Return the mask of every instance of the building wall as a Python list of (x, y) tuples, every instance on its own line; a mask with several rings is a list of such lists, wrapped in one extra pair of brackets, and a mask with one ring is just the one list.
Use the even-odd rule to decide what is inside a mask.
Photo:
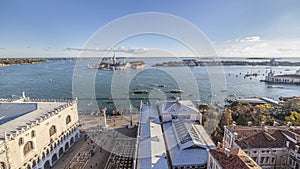
[(8, 168), (6, 167), (8, 163), (7, 155), (6, 146), (4, 142), (2, 140), (0, 143), (0, 160), (1, 158), (0, 163), (0, 167), (1, 169), (4, 168)]
[[(29, 169), (31, 168), (35, 168), (40, 165), (44, 165), (47, 161), (51, 167), (55, 161), (56, 162), (59, 157), (58, 151), (63, 147), (62, 151), (66, 151), (70, 146), (71, 141), (73, 143), (78, 139), (79, 135), (78, 124), (78, 120), (77, 103), (62, 110), (57, 113), (52, 115), (43, 121), (36, 125), (31, 127), (25, 131), (21, 133), (13, 139), (5, 142), (7, 146), (7, 152), (9, 160), (7, 165), (14, 169), (23, 168)], [(52, 126), (52, 129), (55, 125), (56, 132), (51, 136), (49, 131)], [(67, 118), (71, 117), (71, 121), (67, 124)], [(43, 166), (38, 167), (43, 169)], [(48, 160), (53, 158), (53, 160)], [(31, 150), (29, 149), (34, 148)]]
[(222, 168), (219, 164), (217, 160), (212, 156), (210, 152), (209, 151), (208, 156), (207, 169), (222, 169)]
[[(249, 155), (257, 164), (263, 168), (267, 169), (268, 168), (288, 168), (287, 166), (287, 162), (288, 152), (287, 148), (248, 148), (246, 149), (242, 149), (245, 153)], [(226, 148), (235, 148), (239, 147), (234, 141), (236, 140), (238, 136), (234, 134), (234, 133), (227, 129), (226, 125), (224, 128), (223, 146)]]
[(257, 164), (263, 168), (267, 169), (282, 168), (287, 168), (287, 160), (288, 152), (286, 148), (253, 148), (249, 149), (242, 149), (245, 153), (249, 155)]
[(288, 161), (287, 159), (287, 164), (289, 167), (290, 168), (300, 169), (300, 154), (295, 152), (295, 150), (291, 149), (289, 152)]

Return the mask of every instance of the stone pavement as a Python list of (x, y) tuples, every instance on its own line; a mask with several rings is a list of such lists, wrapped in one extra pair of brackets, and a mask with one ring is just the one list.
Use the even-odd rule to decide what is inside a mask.
[(97, 169), (116, 169), (118, 168), (123, 169), (132, 168), (133, 164), (136, 140), (136, 134), (137, 128), (128, 129), (127, 126), (129, 123), (129, 118), (125, 116), (112, 116), (107, 119), (108, 124), (109, 128), (103, 128), (100, 117), (89, 116), (85, 115), (82, 122), (84, 127), (81, 128), (83, 137), (70, 149), (64, 157), (55, 164), (54, 169), (88, 169), (92, 168)]

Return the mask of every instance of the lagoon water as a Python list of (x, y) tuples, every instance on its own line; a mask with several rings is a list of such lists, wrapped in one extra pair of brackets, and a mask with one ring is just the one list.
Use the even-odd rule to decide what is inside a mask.
[[(68, 99), (77, 97), (79, 100), (79, 109), (81, 113), (85, 113), (89, 112), (97, 107), (101, 108), (106, 106), (110, 109), (116, 108), (122, 110), (128, 108), (128, 104), (133, 104), (136, 109), (141, 100), (145, 103), (152, 104), (159, 100), (171, 100), (177, 97), (194, 100), (205, 103), (223, 103), (224, 99), (230, 97), (268, 97), (277, 99), (281, 96), (300, 96), (300, 86), (279, 84), (275, 86), (281, 86), (284, 88), (267, 88), (268, 84), (258, 81), (264, 78), (267, 72), (272, 70), (279, 74), (285, 74), (294, 73), (300, 67), (287, 67), (275, 66), (271, 67), (261, 66), (222, 66), (200, 67), (151, 67), (151, 65), (174, 59), (175, 58), (144, 58), (147, 67), (143, 70), (107, 71), (87, 68), (87, 64), (99, 63), (99, 61), (91, 60), (51, 60), (45, 63), (0, 67), (0, 98), (18, 98), (24, 90), (27, 96), (32, 98), (57, 99)], [(134, 89), (150, 91), (145, 95), (133, 94)], [(185, 92), (181, 94), (168, 93), (173, 89), (181, 89)], [(243, 77), (247, 73), (258, 73), (258, 77)], [(300, 59), (295, 58), (288, 61), (299, 61)]]

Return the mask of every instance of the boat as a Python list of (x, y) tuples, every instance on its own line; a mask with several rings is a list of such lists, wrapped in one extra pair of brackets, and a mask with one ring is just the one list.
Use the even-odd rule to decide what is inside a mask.
[(276, 88), (283, 89), (283, 87), (281, 86), (268, 85), (267, 88)]
[(137, 94), (148, 94), (150, 92), (146, 90), (134, 90), (134, 92), (132, 93)]
[(169, 91), (171, 93), (184, 93), (184, 91), (179, 89), (174, 89)]
[(111, 98), (109, 98), (106, 102), (106, 104), (110, 104), (114, 103), (113, 99)]
[(260, 74), (256, 73), (249, 73), (251, 74), (247, 74), (243, 77), (251, 77), (252, 76), (256, 77)]
[(161, 87), (162, 88), (167, 86), (163, 84), (153, 84), (153, 86), (157, 87)]

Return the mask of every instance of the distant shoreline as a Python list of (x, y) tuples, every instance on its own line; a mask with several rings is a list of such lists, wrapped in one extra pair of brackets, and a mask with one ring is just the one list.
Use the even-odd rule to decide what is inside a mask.
[[(217, 58), (201, 58), (201, 60), (199, 60), (195, 57), (185, 58), (179, 58), (183, 60), (177, 61), (179, 60), (171, 61), (172, 57), (146, 57), (149, 58), (168, 58), (171, 60), (170, 61), (159, 63), (152, 65), (152, 67), (169, 67), (192, 66), (300, 66), (300, 62), (280, 61), (275, 61), (273, 57), (273, 62), (269, 61), (249, 61), (251, 60), (256, 59), (252, 58), (251, 59), (242, 57), (240, 58), (236, 57), (236, 59), (246, 59), (244, 60), (235, 60), (231, 61), (221, 60)], [(102, 58), (96, 57), (46, 57), (40, 58), (0, 58), (0, 67), (3, 66), (17, 65), (28, 64), (32, 64), (46, 62), (50, 60), (98, 60)], [(144, 57), (127, 57), (130, 59), (141, 59)], [(126, 59), (126, 57), (118, 57), (118, 59)], [(266, 58), (256, 58), (259, 60), (268, 59)], [(283, 58), (279, 58), (277, 59), (281, 59)]]
[(47, 59), (33, 58), (12, 58), (8, 59), (0, 59), (0, 67), (6, 66), (17, 65), (30, 64), (34, 64), (43, 62), (47, 62), (48, 61)]
[(181, 61), (172, 61), (154, 64), (153, 67), (170, 67), (189, 66), (300, 66), (300, 62), (290, 62), (286, 61), (276, 62), (263, 61), (259, 62), (241, 61), (206, 61), (188, 60), (185, 60)]

